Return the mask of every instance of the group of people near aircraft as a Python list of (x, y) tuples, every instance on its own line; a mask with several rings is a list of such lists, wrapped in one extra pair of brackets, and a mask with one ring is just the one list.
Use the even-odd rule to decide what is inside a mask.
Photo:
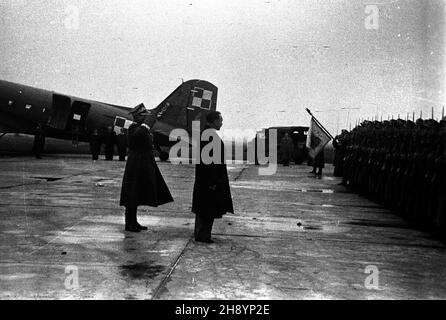
[[(138, 232), (149, 229), (139, 224), (137, 220), (137, 210), (139, 206), (147, 206), (156, 207), (174, 201), (167, 185), (155, 161), (153, 137), (149, 126), (144, 122), (150, 113), (145, 109), (144, 105), (140, 104), (129, 112), (134, 121), (127, 130), (122, 129), (117, 136), (112, 127), (108, 127), (105, 133), (100, 134), (98, 129), (94, 129), (90, 137), (90, 150), (94, 161), (98, 160), (101, 152), (101, 146), (105, 144), (105, 160), (112, 160), (116, 144), (120, 161), (125, 161), (128, 154), (122, 185), (120, 199), (120, 205), (125, 207), (125, 230), (131, 232)], [(211, 235), (214, 220), (221, 218), (225, 214), (234, 212), (226, 165), (224, 159), (224, 152), (220, 160), (207, 165), (201, 161), (196, 165), (192, 204), (192, 212), (196, 214), (194, 236), (196, 241), (206, 243), (213, 243)], [(203, 129), (218, 131), (222, 127), (223, 119), (219, 111), (211, 111), (206, 116), (206, 124)], [(45, 134), (43, 126), (39, 124), (36, 129), (33, 150), (37, 158), (41, 158), (45, 141)], [(201, 150), (210, 142), (222, 144), (220, 150), (224, 150), (223, 140), (218, 141), (201, 142)]]
[(117, 148), (117, 152), (119, 157), (119, 161), (125, 161), (127, 154), (127, 135), (125, 129), (121, 127), (119, 134), (116, 134), (112, 127), (108, 126), (106, 131), (101, 135), (98, 129), (94, 129), (90, 137), (90, 151), (92, 155), (92, 160), (98, 160), (101, 152), (101, 146), (104, 145), (105, 156), (105, 160), (112, 161), (115, 153), (115, 145)]
[[(127, 137), (126, 130), (122, 128), (119, 134), (116, 134), (112, 127), (108, 126), (106, 132), (100, 133), (98, 129), (94, 129), (91, 134), (89, 143), (90, 145), (90, 152), (94, 161), (98, 160), (102, 150), (102, 146), (104, 145), (105, 160), (112, 161), (116, 150), (119, 157), (119, 161), (125, 161), (126, 159), (128, 146), (127, 145)], [(32, 151), (36, 158), (37, 159), (42, 159), (42, 154), (44, 151), (46, 135), (44, 126), (40, 123), (38, 123), (35, 130), (34, 137), (34, 141)]]

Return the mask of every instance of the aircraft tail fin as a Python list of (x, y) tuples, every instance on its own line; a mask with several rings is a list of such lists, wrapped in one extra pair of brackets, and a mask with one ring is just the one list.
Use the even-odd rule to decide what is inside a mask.
[(183, 128), (189, 131), (191, 128), (191, 121), (203, 120), (205, 115), (210, 111), (215, 111), (217, 107), (217, 100), (218, 88), (210, 82), (202, 80), (190, 80), (183, 83), (176, 89), (154, 109), (150, 110), (152, 114), (154, 114), (157, 122), (160, 122), (172, 128)]

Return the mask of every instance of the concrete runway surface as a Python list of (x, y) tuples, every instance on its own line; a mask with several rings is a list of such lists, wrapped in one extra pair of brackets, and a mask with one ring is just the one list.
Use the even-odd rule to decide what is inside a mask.
[(446, 299), (446, 246), (423, 232), (412, 229), (402, 219), (376, 204), (346, 190), (332, 174), (332, 167), (327, 164), (323, 179), (315, 179), (307, 166), (278, 167), (277, 173), (271, 176), (258, 176), (258, 167), (246, 164), (229, 165), (230, 182), (236, 213), (215, 221), (213, 232), (214, 244), (196, 243), (193, 239), (194, 215), (190, 212), (195, 166), (157, 162), (176, 202), (156, 208), (140, 207), (138, 220), (150, 230), (139, 233), (124, 232), (124, 209), (119, 206), (120, 187), (125, 163), (100, 161), (93, 163), (87, 155), (52, 155), (39, 160), (29, 157), (0, 157), (0, 257), (0, 299), (320, 299)]

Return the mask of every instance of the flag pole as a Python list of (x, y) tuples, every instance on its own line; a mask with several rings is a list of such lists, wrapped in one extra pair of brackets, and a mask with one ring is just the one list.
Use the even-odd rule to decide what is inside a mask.
[(335, 138), (328, 132), (317, 119), (311, 112), (307, 107), (306, 110), (314, 120), (324, 132), (325, 133), (331, 137), (333, 139)]
[(328, 132), (329, 131), (324, 128), (326, 127), (323, 127), (321, 123), (317, 120), (308, 108), (306, 108), (306, 110), (314, 120), (327, 135), (332, 139), (334, 139), (334, 137)]

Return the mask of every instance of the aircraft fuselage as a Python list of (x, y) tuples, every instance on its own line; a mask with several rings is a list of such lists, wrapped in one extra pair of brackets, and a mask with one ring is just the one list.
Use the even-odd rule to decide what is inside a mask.
[(28, 134), (33, 134), (38, 123), (46, 125), (46, 135), (55, 138), (72, 139), (70, 132), (78, 130), (79, 140), (84, 141), (88, 140), (88, 133), (95, 129), (102, 129), (114, 125), (115, 117), (119, 116), (127, 119), (131, 119), (124, 107), (114, 106), (99, 102), (66, 95), (59, 94), (46, 90), (0, 80), (0, 127), (3, 132), (18, 132)]
[[(132, 118), (128, 113), (131, 108), (76, 97), (47, 90), (35, 88), (30, 86), (0, 80), (0, 132), (35, 134), (38, 123), (44, 126), (46, 136), (55, 138), (82, 141), (88, 141), (92, 131), (96, 129), (101, 133), (111, 126), (116, 132), (122, 128), (126, 129), (132, 122)], [(169, 133), (176, 128), (182, 128), (191, 133), (192, 121), (199, 120), (204, 124), (203, 118), (208, 111), (216, 110), (217, 92), (217, 87), (206, 81), (196, 79), (184, 82), (154, 109), (149, 110), (150, 114), (145, 121), (152, 129), (156, 145), (171, 146), (176, 142), (169, 142)]]

